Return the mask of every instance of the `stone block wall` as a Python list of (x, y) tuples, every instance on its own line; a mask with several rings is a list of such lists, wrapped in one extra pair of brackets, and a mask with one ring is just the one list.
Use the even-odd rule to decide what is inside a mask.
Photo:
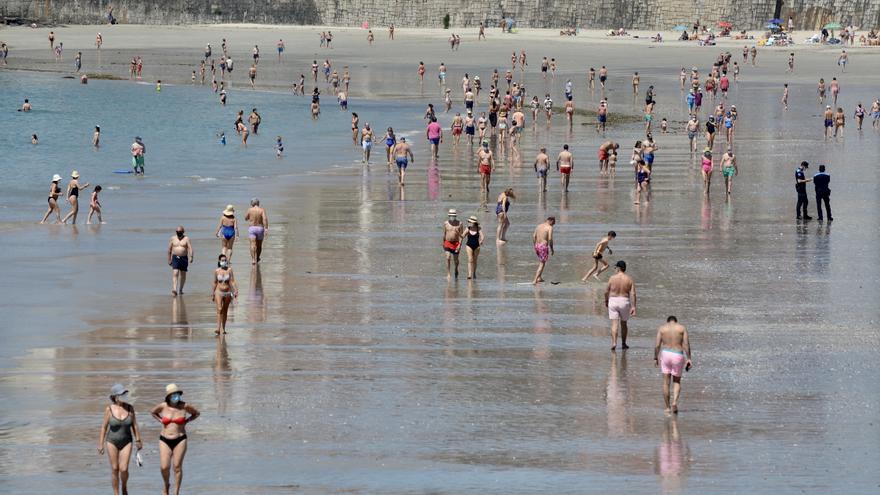
[[(759, 29), (774, 15), (777, 0), (112, 0), (0, 0), (0, 15), (49, 20), (57, 22), (86, 24), (103, 22), (109, 3), (114, 6), (114, 14), (121, 23), (146, 24), (177, 24), (247, 22), (251, 23), (359, 26), (366, 21), (372, 26), (384, 28), (392, 23), (401, 27), (442, 27), (444, 15), (449, 14), (452, 28), (473, 27), (483, 21), (494, 27), (504, 18), (514, 18), (520, 27), (558, 28), (572, 26), (601, 29), (621, 27), (665, 31), (678, 24), (690, 26), (697, 21), (707, 26), (722, 20), (731, 22), (739, 29)], [(815, 29), (831, 21), (852, 24), (866, 30), (880, 26), (880, 0), (784, 0), (781, 18), (794, 15), (797, 29)]]

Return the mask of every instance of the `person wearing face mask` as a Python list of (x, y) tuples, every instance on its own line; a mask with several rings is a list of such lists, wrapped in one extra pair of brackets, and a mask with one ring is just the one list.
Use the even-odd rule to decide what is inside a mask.
[(111, 389), (109, 398), (111, 402), (105, 409), (97, 448), (99, 455), (103, 455), (106, 449), (112, 472), (112, 484), (114, 495), (119, 495), (121, 485), (121, 492), (127, 494), (128, 469), (132, 448), (132, 440), (140, 451), (143, 446), (133, 407), (130, 403), (128, 392), (122, 384), (116, 384)]
[(181, 225), (177, 227), (175, 235), (170, 238), (168, 249), (168, 263), (172, 268), (172, 295), (183, 294), (183, 289), (185, 284), (188, 265), (193, 262), (194, 254), (192, 245), (188, 237), (185, 233), (184, 227)]
[(163, 425), (159, 438), (160, 468), (164, 483), (164, 494), (170, 493), (170, 471), (173, 464), (175, 476), (175, 495), (179, 495), (183, 476), (182, 465), (187, 449), (186, 424), (198, 418), (200, 414), (196, 408), (186, 403), (182, 399), (183, 390), (175, 384), (170, 384), (165, 387), (166, 399), (151, 410), (152, 417)]
[(226, 325), (228, 310), (233, 298), (238, 296), (238, 289), (232, 269), (229, 265), (228, 258), (222, 254), (218, 258), (218, 267), (215, 271), (215, 275), (213, 279), (212, 294), (212, 300), (216, 303), (217, 311), (217, 328), (215, 331), (215, 335), (226, 334)]

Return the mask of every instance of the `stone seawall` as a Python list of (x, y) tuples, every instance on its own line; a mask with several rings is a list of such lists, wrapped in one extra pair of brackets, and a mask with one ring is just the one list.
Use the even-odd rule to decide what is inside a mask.
[[(449, 0), (113, 0), (3, 0), (0, 4), (0, 15), (78, 24), (101, 23), (105, 18), (108, 5), (112, 4), (114, 14), (120, 23), (147, 24), (245, 23), (359, 26), (365, 21), (373, 26), (384, 27), (392, 23), (401, 27), (442, 27), (444, 16), (449, 14), (452, 28), (473, 27), (482, 21), (493, 27), (503, 18), (514, 18), (520, 27), (557, 28), (568, 26), (604, 29), (622, 27), (633, 29), (667, 30), (678, 24), (690, 26), (698, 20), (707, 26), (721, 20), (732, 22), (738, 29), (759, 29), (775, 14), (778, 0)], [(786, 0), (782, 5), (780, 17), (786, 19), (793, 14), (798, 29), (815, 29), (829, 22), (851, 23), (864, 30), (880, 26), (880, 0)]]

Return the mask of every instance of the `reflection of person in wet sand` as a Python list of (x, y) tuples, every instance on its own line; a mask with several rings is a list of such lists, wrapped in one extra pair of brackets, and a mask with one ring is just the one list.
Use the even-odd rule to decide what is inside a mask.
[(628, 349), (626, 342), (628, 330), (627, 321), (630, 316), (636, 316), (636, 291), (634, 281), (626, 272), (626, 262), (621, 260), (616, 263), (617, 273), (610, 278), (605, 293), (605, 304), (608, 309), (609, 318), (612, 322), (611, 330), (612, 350), (616, 350), (618, 334), (618, 327), (620, 327), (622, 349)]
[(533, 284), (544, 282), (542, 275), (549, 256), (554, 254), (553, 235), (553, 228), (555, 224), (555, 217), (550, 216), (546, 221), (537, 226), (533, 234), (534, 249), (539, 261), (538, 267), (536, 273)]
[(676, 418), (672, 417), (667, 419), (661, 442), (656, 451), (655, 472), (662, 477), (663, 493), (677, 493), (682, 491), (682, 481), (687, 477), (688, 461), (690, 457), (687, 444), (681, 437)]
[[(663, 393), (666, 413), (678, 414), (678, 399), (680, 394), (682, 370), (689, 371), (691, 365), (691, 350), (686, 327), (680, 324), (675, 316), (668, 316), (667, 323), (658, 328), (655, 344), (655, 366), (659, 366), (663, 375)], [(670, 378), (673, 382), (672, 391), (670, 395)]]
[[(597, 280), (599, 279), (599, 275), (607, 269), (610, 265), (603, 258), (604, 251), (607, 250), (609, 255), (613, 253), (609, 246), (610, 241), (616, 237), (616, 231), (609, 231), (607, 235), (598, 242), (592, 254), (593, 262), (593, 266), (581, 280), (585, 283), (589, 277), (592, 276)], [(600, 263), (603, 267), (599, 267)]]

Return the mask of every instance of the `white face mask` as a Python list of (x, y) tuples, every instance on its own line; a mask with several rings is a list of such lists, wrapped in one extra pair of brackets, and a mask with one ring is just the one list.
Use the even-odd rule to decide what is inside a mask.
[(221, 268), (227, 268), (228, 266), (228, 261), (224, 260), (222, 261), (220, 261), (219, 264)]

